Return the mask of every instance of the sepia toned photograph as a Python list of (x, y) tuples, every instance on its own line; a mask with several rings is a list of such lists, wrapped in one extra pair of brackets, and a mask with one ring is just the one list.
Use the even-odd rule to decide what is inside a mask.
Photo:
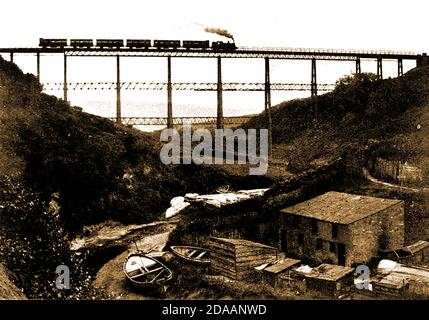
[[(228, 1), (224, 0), (92, 1), (15, 0), (1, 5), (0, 69), (0, 300), (87, 301), (150, 300), (160, 302), (159, 315), (183, 315), (193, 318), (204, 315), (266, 315), (271, 300), (317, 300), (429, 300), (429, 70), (426, 3), (419, 1), (376, 1), (304, 0)], [(191, 301), (204, 301), (204, 308), (193, 307)]]

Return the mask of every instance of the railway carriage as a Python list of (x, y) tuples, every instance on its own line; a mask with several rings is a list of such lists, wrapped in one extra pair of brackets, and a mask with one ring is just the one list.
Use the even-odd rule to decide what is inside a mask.
[(191, 49), (206, 49), (210, 48), (210, 44), (208, 40), (184, 40), (182, 45), (184, 48)]
[(70, 46), (74, 48), (90, 48), (94, 46), (94, 43), (92, 39), (71, 39), (70, 42)]
[(181, 41), (179, 40), (154, 40), (154, 47), (159, 48), (165, 49), (166, 48), (177, 48), (181, 47)]
[(151, 47), (151, 40), (145, 39), (127, 39), (126, 43), (128, 48), (147, 48)]
[(102, 48), (119, 48), (124, 47), (124, 40), (120, 39), (97, 39), (96, 42), (96, 46)]
[(67, 39), (48, 39), (40, 38), (39, 41), (39, 46), (43, 48), (62, 48), (67, 46)]

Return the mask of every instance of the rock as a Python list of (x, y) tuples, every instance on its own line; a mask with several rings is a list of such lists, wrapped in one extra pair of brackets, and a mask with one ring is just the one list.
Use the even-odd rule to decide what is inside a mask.
[(71, 243), (71, 250), (76, 252), (100, 248), (101, 247), (114, 247), (127, 246), (136, 238), (141, 238), (146, 234), (168, 229), (177, 222), (173, 220), (168, 221), (158, 221), (151, 223), (139, 225), (130, 225), (126, 226), (118, 224), (116, 225), (101, 224), (100, 226), (95, 226), (93, 231), (89, 231), (86, 236), (74, 239)]

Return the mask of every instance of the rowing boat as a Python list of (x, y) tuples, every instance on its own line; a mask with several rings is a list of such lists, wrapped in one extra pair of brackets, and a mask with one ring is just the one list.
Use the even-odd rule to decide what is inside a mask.
[(141, 252), (136, 252), (129, 254), (123, 266), (123, 270), (129, 282), (134, 285), (138, 287), (144, 288), (162, 286), (167, 282), (173, 277), (173, 272), (166, 266), (161, 262), (154, 257), (153, 256), (149, 256)]
[(210, 250), (203, 248), (199, 247), (187, 246), (171, 246), (170, 248), (173, 254), (180, 258), (193, 263), (197, 264), (206, 265), (210, 264), (210, 260), (209, 258), (210, 254)]

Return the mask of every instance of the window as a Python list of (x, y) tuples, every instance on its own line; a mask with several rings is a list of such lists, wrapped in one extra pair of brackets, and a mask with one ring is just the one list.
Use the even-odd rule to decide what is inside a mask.
[(317, 239), (316, 242), (316, 249), (318, 250), (322, 250), (323, 248), (323, 240), (321, 239)]
[(299, 224), (299, 218), (297, 216), (293, 216), (292, 218), (292, 222), (293, 226), (295, 229), (298, 228)]
[(336, 224), (332, 224), (332, 238), (335, 239), (338, 237), (338, 225)]
[(336, 251), (336, 244), (334, 242), (330, 242), (330, 251), (331, 253), (335, 253)]
[(312, 220), (311, 223), (311, 228), (312, 234), (317, 234), (318, 232), (318, 224), (317, 220)]
[(298, 236), (298, 243), (299, 245), (303, 245), (304, 243), (304, 238), (303, 234), (299, 233)]

